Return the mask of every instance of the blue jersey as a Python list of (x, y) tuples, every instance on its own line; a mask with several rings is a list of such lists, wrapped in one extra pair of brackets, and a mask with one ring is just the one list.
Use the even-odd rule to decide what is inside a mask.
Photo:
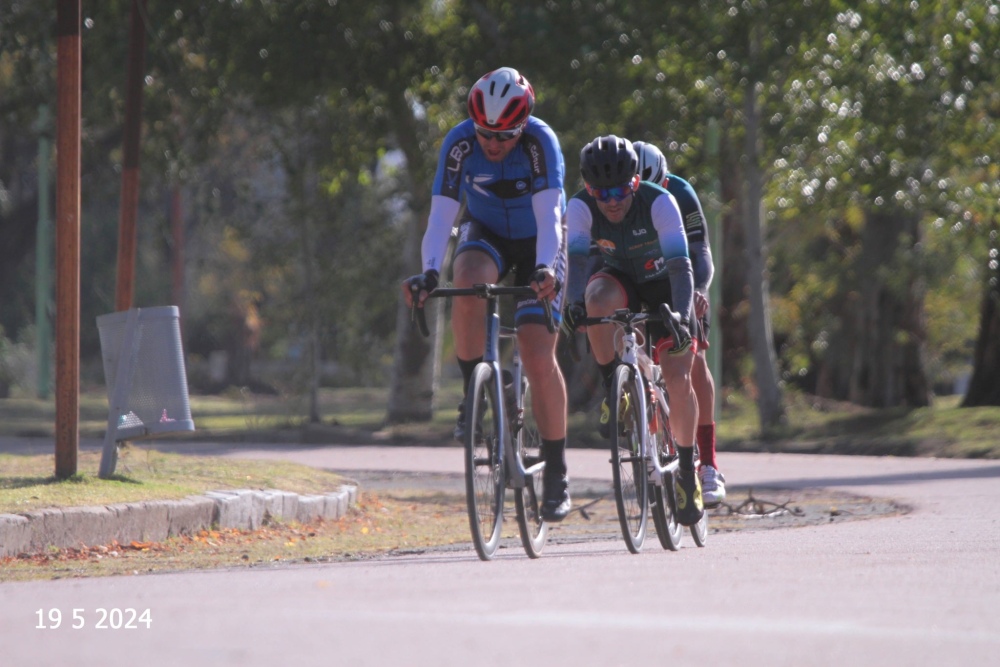
[(512, 239), (532, 238), (538, 235), (535, 214), (532, 207), (532, 195), (551, 188), (562, 192), (565, 175), (565, 166), (559, 142), (553, 130), (543, 121), (531, 116), (516, 147), (500, 162), (492, 162), (486, 158), (476, 139), (474, 122), (470, 119), (455, 126), (447, 135), (442, 146), (432, 193), (466, 203), (467, 214), (501, 237)]

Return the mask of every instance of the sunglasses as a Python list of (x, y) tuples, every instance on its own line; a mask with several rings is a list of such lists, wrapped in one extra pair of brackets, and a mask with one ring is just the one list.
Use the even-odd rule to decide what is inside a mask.
[(608, 188), (595, 188), (587, 185), (587, 190), (598, 202), (605, 203), (610, 201), (621, 202), (634, 192), (631, 182), (624, 185)]
[(487, 140), (495, 139), (500, 142), (505, 142), (513, 139), (519, 136), (523, 130), (523, 125), (508, 131), (494, 131), (488, 130), (477, 125), (475, 129), (477, 134), (484, 139)]

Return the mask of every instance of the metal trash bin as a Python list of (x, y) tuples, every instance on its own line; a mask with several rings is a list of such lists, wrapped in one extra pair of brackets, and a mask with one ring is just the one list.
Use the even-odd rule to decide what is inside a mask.
[(116, 467), (118, 442), (195, 430), (191, 415), (179, 320), (179, 309), (175, 306), (163, 306), (110, 313), (97, 318), (109, 404), (109, 414), (99, 474), (102, 479), (113, 475)]

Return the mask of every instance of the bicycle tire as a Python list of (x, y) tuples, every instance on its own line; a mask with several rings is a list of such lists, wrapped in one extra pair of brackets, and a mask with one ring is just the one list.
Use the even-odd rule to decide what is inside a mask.
[[(537, 558), (541, 556), (547, 539), (548, 525), (541, 517), (543, 486), (541, 471), (526, 478), (526, 485), (520, 489), (514, 489), (514, 496), (516, 515), (521, 541), (527, 555), (531, 558)], [(531, 402), (531, 389), (527, 378), (523, 378), (521, 391), (523, 411), (517, 420), (516, 445), (516, 453), (523, 467), (527, 468), (539, 461), (541, 457), (541, 439)], [(516, 410), (516, 406), (509, 406), (511, 410)]]
[(611, 408), (610, 421), (613, 482), (620, 526), (626, 546), (631, 553), (637, 554), (641, 551), (646, 535), (648, 516), (648, 478), (645, 461), (642, 456), (641, 437), (646, 428), (645, 417), (639, 407), (638, 392), (643, 389), (629, 366), (622, 365), (617, 368), (613, 380), (612, 390), (613, 404)]
[[(652, 512), (658, 539), (663, 548), (672, 551), (680, 550), (682, 527), (676, 519), (673, 494), (673, 474), (666, 473), (660, 485), (654, 485)], [(664, 406), (658, 400), (655, 409), (655, 429), (655, 433), (653, 450), (658, 457), (660, 466), (665, 465), (674, 455), (674, 445), (669, 426), (669, 418)]]
[(690, 531), (695, 544), (699, 547), (703, 547), (706, 545), (708, 532), (707, 521), (708, 513), (706, 510), (702, 517), (698, 522), (690, 527)]
[(474, 370), (466, 399), (465, 469), (467, 507), (473, 544), (480, 559), (490, 561), (497, 550), (501, 535), (503, 505), (505, 491), (502, 432), (492, 366), (481, 362)]

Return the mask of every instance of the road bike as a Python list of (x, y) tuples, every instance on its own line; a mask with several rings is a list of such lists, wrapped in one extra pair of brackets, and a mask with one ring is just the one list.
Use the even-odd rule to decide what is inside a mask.
[[(530, 287), (516, 287), (491, 284), (477, 284), (468, 288), (439, 287), (429, 294), (430, 298), (473, 296), (486, 300), (486, 342), (482, 361), (476, 366), (470, 379), (464, 407), (465, 421), (464, 447), (467, 507), (473, 543), (481, 560), (491, 560), (499, 546), (506, 489), (513, 489), (516, 518), (523, 547), (529, 557), (538, 558), (542, 553), (547, 537), (548, 525), (541, 517), (544, 463), (541, 453), (541, 439), (533, 413), (530, 384), (522, 368), (515, 328), (500, 326), (499, 299), (503, 296), (536, 298), (536, 292)], [(503, 369), (500, 358), (500, 339), (511, 340), (510, 369)], [(556, 332), (550, 302), (541, 299), (550, 333)], [(422, 308), (415, 308), (416, 318), (424, 335), (428, 335)]]
[[(620, 309), (608, 316), (584, 318), (577, 325), (613, 324), (618, 327), (616, 347), (621, 363), (615, 370), (609, 396), (611, 455), (614, 489), (620, 526), (625, 543), (630, 552), (637, 554), (642, 549), (647, 532), (648, 514), (652, 514), (658, 538), (663, 549), (676, 550), (680, 547), (682, 528), (676, 518), (675, 480), (679, 465), (676, 443), (670, 429), (669, 403), (661, 368), (651, 358), (640, 328), (642, 323), (654, 317), (649, 313)], [(681, 338), (678, 331), (679, 317), (665, 303), (660, 308), (660, 316), (673, 335), (675, 343)], [(707, 514), (689, 530), (697, 546), (704, 547), (707, 537)], [(695, 449), (695, 470), (699, 463)]]

